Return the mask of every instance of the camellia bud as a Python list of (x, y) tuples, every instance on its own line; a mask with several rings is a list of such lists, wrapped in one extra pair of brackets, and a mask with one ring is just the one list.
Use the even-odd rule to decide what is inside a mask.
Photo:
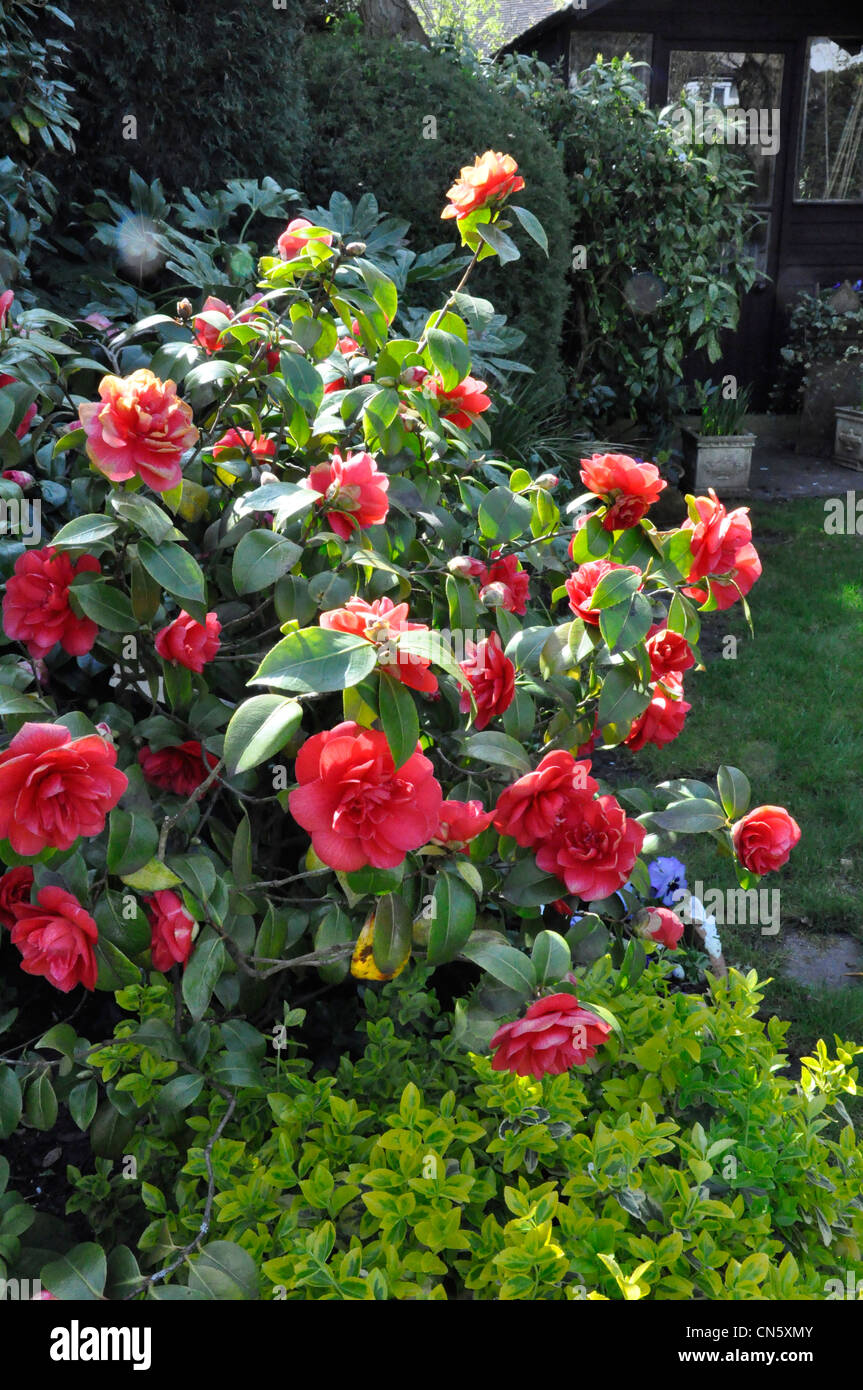
[(361, 256), (365, 254), (367, 247), (365, 242), (359, 241), (347, 243), (344, 249), (345, 256)]
[(470, 559), (462, 555), (451, 558), (447, 564), (448, 571), (453, 574), (464, 577), (470, 577), (472, 573), (472, 565)]
[(260, 484), (263, 485), (275, 483), (278, 483), (279, 479), (270, 469), (261, 469), (259, 475)]
[(480, 591), (479, 595), (480, 601), (490, 608), (500, 607), (504, 605), (507, 597), (506, 588), (502, 583), (494, 582), (484, 586)]
[(1, 476), (5, 479), (14, 483), (19, 486), (22, 490), (26, 490), (34, 484), (35, 480), (34, 476), (27, 471), (15, 469), (4, 470)]
[(184, 321), (190, 318), (193, 313), (193, 306), (188, 298), (184, 298), (178, 301), (176, 308), (177, 314), (177, 318)]
[(544, 490), (550, 491), (557, 487), (559, 480), (558, 476), (551, 473), (545, 473), (536, 479), (536, 486)]

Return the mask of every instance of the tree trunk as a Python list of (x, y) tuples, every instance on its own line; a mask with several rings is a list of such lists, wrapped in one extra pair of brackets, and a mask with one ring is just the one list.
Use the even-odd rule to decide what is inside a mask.
[(408, 0), (362, 0), (359, 10), (365, 33), (371, 38), (394, 38), (426, 44), (429, 40)]

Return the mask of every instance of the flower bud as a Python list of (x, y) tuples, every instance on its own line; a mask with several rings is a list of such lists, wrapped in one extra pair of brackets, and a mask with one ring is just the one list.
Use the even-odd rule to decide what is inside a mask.
[(183, 321), (189, 319), (193, 313), (193, 306), (188, 298), (184, 298), (178, 301), (176, 308), (177, 318)]
[(16, 484), (25, 491), (34, 484), (35, 480), (33, 475), (26, 471), (15, 469), (3, 470), (2, 476), (3, 478)]
[(544, 473), (536, 479), (536, 486), (544, 490), (551, 491), (555, 489), (559, 482), (558, 476), (551, 473)]
[(279, 479), (270, 469), (261, 469), (259, 475), (260, 484), (265, 485), (274, 483), (278, 483)]
[(473, 573), (471, 560), (467, 556), (459, 555), (450, 559), (447, 564), (447, 568), (450, 573), (463, 577), (470, 577)]
[(361, 256), (365, 254), (367, 247), (365, 242), (361, 241), (355, 241), (347, 244), (344, 249), (345, 255), (350, 256)]
[(479, 595), (480, 601), (490, 608), (502, 606), (505, 604), (507, 596), (506, 587), (501, 583), (497, 582), (493, 582), (480, 589)]

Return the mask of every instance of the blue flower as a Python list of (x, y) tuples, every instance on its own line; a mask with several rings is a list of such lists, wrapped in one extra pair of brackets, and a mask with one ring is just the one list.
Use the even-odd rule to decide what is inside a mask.
[(681, 890), (687, 891), (686, 870), (685, 865), (675, 857), (661, 856), (651, 862), (648, 867), (651, 886), (657, 899), (665, 906), (673, 906)]

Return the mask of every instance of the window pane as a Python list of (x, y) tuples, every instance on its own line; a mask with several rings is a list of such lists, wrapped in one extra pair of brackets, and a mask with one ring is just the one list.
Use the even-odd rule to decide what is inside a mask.
[(804, 111), (797, 179), (797, 197), (801, 200), (832, 201), (860, 201), (863, 197), (863, 45), (859, 42), (822, 37), (809, 39)]
[(751, 195), (754, 204), (766, 205), (771, 201), (774, 165), (780, 138), (780, 105), (784, 60), (782, 54), (694, 50), (672, 50), (669, 60), (668, 102), (685, 100), (695, 108), (694, 132), (697, 143), (723, 143), (742, 147), (756, 183)]
[[(589, 31), (578, 30), (571, 33), (569, 59), (570, 87), (577, 87), (579, 74), (594, 63), (599, 53), (605, 62), (629, 54), (635, 62), (650, 64), (652, 60), (652, 35), (631, 32)], [(646, 67), (637, 68), (635, 74), (643, 83), (646, 92), (649, 88), (650, 68)]]

